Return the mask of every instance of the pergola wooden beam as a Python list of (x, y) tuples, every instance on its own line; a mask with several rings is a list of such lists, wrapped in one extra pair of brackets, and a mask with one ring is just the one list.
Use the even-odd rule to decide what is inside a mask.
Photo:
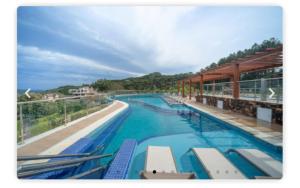
[[(264, 70), (271, 68), (280, 67), (283, 65), (282, 54), (282, 46), (278, 48), (267, 49), (263, 52), (257, 52), (254, 54), (246, 56), (242, 58), (239, 58), (228, 63), (218, 66), (217, 67), (197, 74), (187, 79), (186, 81), (189, 81), (190, 85), (193, 83), (200, 82), (200, 95), (203, 96), (203, 85), (205, 81), (212, 81), (230, 78), (233, 80), (233, 98), (239, 98), (239, 86), (240, 74), (243, 73), (255, 71)], [(184, 82), (183, 80), (182, 85), (183, 89), (184, 87)], [(183, 97), (184, 95), (184, 89), (183, 90)]]

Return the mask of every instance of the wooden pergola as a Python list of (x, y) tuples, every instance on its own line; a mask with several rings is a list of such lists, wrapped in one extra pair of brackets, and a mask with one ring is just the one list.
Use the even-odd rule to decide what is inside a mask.
[(277, 67), (281, 67), (283, 64), (282, 46), (276, 48), (269, 48), (262, 52), (256, 52), (255, 54), (234, 60), (232, 62), (221, 65), (215, 68), (204, 71), (197, 74), (187, 79), (178, 81), (178, 94), (180, 91), (180, 84), (182, 88), (182, 95), (184, 98), (184, 85), (186, 81), (189, 85), (189, 99), (191, 99), (191, 92), (192, 94), (191, 87), (192, 83), (200, 83), (200, 96), (203, 97), (203, 86), (205, 81), (210, 81), (214, 82), (217, 80), (230, 79), (233, 84), (233, 97), (237, 99), (239, 96), (239, 87), (240, 75), (243, 73), (255, 71), (264, 70)]

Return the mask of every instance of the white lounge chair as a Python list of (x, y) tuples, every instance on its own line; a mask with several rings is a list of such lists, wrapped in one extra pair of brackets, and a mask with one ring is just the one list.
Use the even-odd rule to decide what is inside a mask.
[(191, 173), (178, 173), (177, 170), (175, 161), (173, 157), (172, 152), (170, 147), (156, 146), (148, 146), (147, 151), (145, 163), (145, 168), (143, 172), (141, 172), (141, 177), (145, 179), (193, 179), (195, 178), (195, 174)]
[(209, 177), (213, 179), (246, 179), (246, 178), (229, 160), (223, 156), (224, 155), (217, 150), (218, 149), (212, 148), (194, 148), (192, 149), (196, 156), (203, 166), (207, 172)]
[[(282, 163), (278, 161), (273, 159), (272, 157), (261, 151), (256, 149), (234, 149), (234, 151), (235, 151), (243, 157), (262, 171), (266, 174), (272, 178), (279, 179), (282, 177)], [(263, 177), (257, 177), (255, 178), (263, 179)]]

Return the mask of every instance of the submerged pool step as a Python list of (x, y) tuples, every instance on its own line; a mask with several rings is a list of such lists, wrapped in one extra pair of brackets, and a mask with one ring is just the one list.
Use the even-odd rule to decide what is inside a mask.
[(128, 139), (124, 141), (114, 159), (109, 167), (106, 174), (105, 173), (104, 179), (125, 179), (129, 166), (130, 162), (134, 152), (135, 148), (137, 144), (136, 140), (132, 139)]
[(172, 98), (167, 96), (162, 96), (164, 97), (161, 97), (167, 104), (171, 106), (174, 105), (182, 105), (182, 103), (181, 103), (176, 100)]
[(130, 100), (131, 104), (132, 103), (140, 104), (154, 111), (167, 114), (173, 115), (177, 115), (186, 116), (186, 115), (191, 116), (198, 116), (197, 113), (193, 112), (189, 110), (184, 110), (168, 109), (162, 108), (145, 102), (137, 100)]

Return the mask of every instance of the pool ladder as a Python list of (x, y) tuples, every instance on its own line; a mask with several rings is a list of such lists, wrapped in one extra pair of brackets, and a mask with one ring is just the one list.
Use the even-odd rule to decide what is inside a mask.
[[(42, 155), (22, 156), (18, 156), (17, 159), (18, 162), (25, 161), (39, 160), (50, 159), (65, 158), (72, 157), (72, 159), (60, 160), (62, 161), (45, 162), (30, 164), (22, 164), (18, 165), (17, 174), (19, 178), (25, 178), (49, 172), (51, 172), (59, 170), (63, 170), (67, 169), (76, 168), (80, 166), (86, 162), (94, 160), (104, 158), (111, 157), (115, 154), (111, 153), (112, 154), (93, 155), (98, 152), (103, 150), (104, 146), (102, 144), (101, 146), (97, 146), (95, 150), (89, 153), (73, 154), (69, 154), (47, 155)], [(107, 166), (103, 165), (105, 166), (98, 166), (94, 168), (79, 174), (69, 177), (71, 179), (79, 179), (99, 171), (105, 170)], [(73, 157), (80, 157), (74, 159)]]

